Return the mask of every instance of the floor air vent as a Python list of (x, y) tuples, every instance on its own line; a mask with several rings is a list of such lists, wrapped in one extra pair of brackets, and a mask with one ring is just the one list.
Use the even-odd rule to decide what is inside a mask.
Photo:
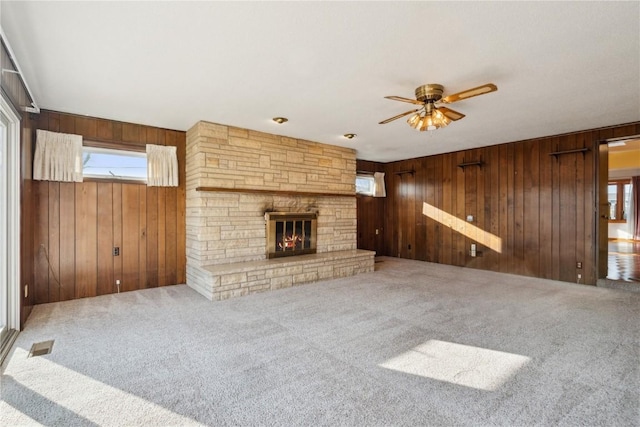
[(28, 357), (32, 357), (45, 355), (51, 353), (54, 342), (54, 340), (49, 340), (44, 342), (34, 343), (31, 348)]

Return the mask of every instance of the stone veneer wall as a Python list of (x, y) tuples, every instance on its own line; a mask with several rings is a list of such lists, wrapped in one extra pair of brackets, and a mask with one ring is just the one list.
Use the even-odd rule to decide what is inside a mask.
[[(266, 235), (264, 213), (268, 211), (303, 212), (314, 211), (318, 213), (317, 251), (321, 253), (357, 249), (357, 223), (355, 191), (356, 159), (354, 150), (201, 121), (187, 131), (186, 172), (187, 281), (202, 281), (202, 268), (217, 265), (266, 260)], [(264, 190), (321, 193), (335, 193), (339, 196), (313, 196), (257, 194), (240, 190)], [(196, 191), (196, 187), (213, 187), (238, 190), (238, 192)]]

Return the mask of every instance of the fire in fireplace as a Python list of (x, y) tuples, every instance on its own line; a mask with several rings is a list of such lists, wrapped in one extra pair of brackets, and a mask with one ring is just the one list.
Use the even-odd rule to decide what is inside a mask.
[(317, 214), (313, 213), (297, 213), (275, 212), (265, 212), (267, 243), (267, 257), (270, 258), (316, 253)]

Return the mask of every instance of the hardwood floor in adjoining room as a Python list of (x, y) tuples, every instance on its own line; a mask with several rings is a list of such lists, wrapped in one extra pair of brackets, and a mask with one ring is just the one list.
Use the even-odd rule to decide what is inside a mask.
[(640, 283), (640, 241), (622, 240), (612, 240), (609, 242), (608, 263), (608, 271), (607, 278), (613, 280), (636, 282)]

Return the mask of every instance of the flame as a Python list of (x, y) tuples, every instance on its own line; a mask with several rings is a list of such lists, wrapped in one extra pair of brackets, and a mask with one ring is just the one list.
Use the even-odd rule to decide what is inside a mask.
[(302, 236), (295, 234), (292, 235), (283, 237), (283, 241), (278, 243), (279, 248), (282, 249), (292, 249), (296, 247), (297, 243), (303, 242), (302, 241)]

